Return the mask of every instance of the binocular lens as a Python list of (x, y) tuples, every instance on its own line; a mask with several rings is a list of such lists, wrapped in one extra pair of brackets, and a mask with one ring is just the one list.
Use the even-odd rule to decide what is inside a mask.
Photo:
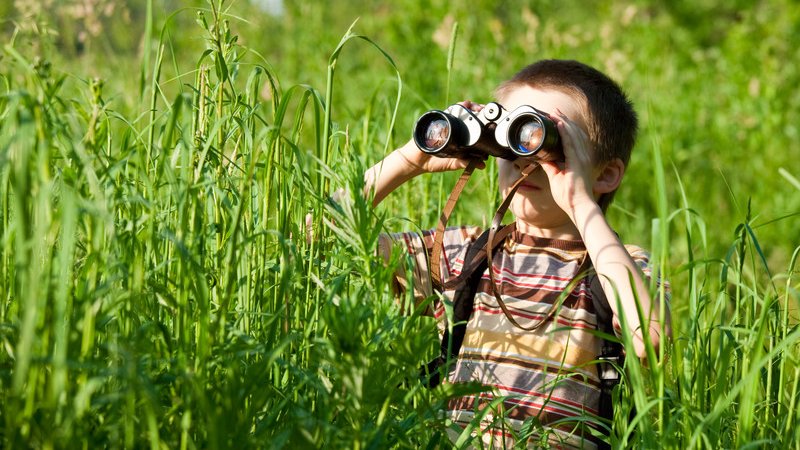
[(423, 141), (426, 148), (431, 149), (438, 149), (444, 146), (448, 142), (450, 135), (450, 125), (445, 119), (437, 119), (431, 121), (426, 129), (425, 129)]
[(516, 149), (518, 154), (522, 155), (534, 153), (540, 149), (544, 139), (544, 129), (541, 122), (536, 120), (529, 120), (519, 125), (514, 131), (512, 142), (516, 143)]

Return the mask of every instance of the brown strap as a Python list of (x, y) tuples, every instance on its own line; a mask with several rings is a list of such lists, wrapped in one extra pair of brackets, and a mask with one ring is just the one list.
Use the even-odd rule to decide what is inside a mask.
[[(492, 250), (494, 246), (495, 239), (499, 237), (497, 232), (507, 209), (515, 193), (524, 180), (536, 169), (541, 166), (535, 163), (532, 163), (522, 169), (520, 178), (513, 184), (511, 190), (504, 200), (494, 216), (488, 238), (486, 255), (488, 262), (488, 266), (492, 291), (498, 304), (509, 321), (516, 327), (526, 331), (533, 331), (539, 328), (550, 320), (563, 303), (567, 296), (562, 294), (558, 300), (552, 304), (546, 313), (544, 318), (538, 322), (528, 327), (520, 325), (514, 318), (499, 294), (492, 264), (493, 260)], [(586, 253), (577, 273), (582, 274), (589, 267), (590, 261)]]
[[(470, 261), (465, 261), (462, 267), (461, 273), (456, 277), (450, 279), (443, 284), (443, 290), (455, 290), (468, 280), (478, 267), (482, 264), (486, 262), (486, 247), (489, 239), (483, 239), (487, 242), (481, 242), (479, 237), (479, 240), (471, 244), (481, 246), (475, 253)], [(501, 242), (516, 229), (516, 223), (512, 222), (505, 226), (498, 231), (495, 236), (495, 242)]]
[(481, 161), (474, 159), (469, 161), (468, 165), (464, 170), (453, 188), (442, 212), (439, 221), (435, 234), (431, 257), (430, 268), (431, 279), (434, 289), (442, 291), (442, 283), (440, 270), (441, 256), (443, 249), (443, 237), (446, 225), (457, 201), (476, 166)]

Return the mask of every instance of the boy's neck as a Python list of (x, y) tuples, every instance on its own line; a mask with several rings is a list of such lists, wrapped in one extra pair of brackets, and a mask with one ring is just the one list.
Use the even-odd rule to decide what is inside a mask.
[(581, 236), (578, 230), (572, 222), (568, 220), (566, 222), (558, 224), (553, 224), (553, 226), (545, 226), (529, 223), (520, 219), (516, 219), (516, 227), (519, 232), (530, 235), (540, 237), (552, 239), (573, 240), (582, 240)]

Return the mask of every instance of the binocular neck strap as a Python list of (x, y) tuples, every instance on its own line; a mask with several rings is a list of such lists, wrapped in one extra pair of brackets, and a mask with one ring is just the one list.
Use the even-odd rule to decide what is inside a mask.
[[(443, 248), (443, 234), (450, 216), (461, 193), (479, 161), (472, 159), (462, 173), (452, 190), (441, 214), (434, 238), (430, 263), (430, 272), (433, 288), (440, 291), (457, 286), (465, 280), (477, 265), (467, 261), (461, 275), (455, 279), (449, 280), (446, 284), (442, 283), (440, 267)], [(520, 177), (512, 186), (510, 191), (496, 212), (489, 232), (485, 250), (479, 253), (481, 259), (486, 255), (491, 268), (491, 251), (498, 239), (503, 239), (515, 229), (514, 223), (501, 228), (502, 220), (516, 191), (522, 183), (539, 165), (533, 162), (522, 169)]]
[(442, 211), (434, 238), (434, 242), (431, 255), (430, 268), (431, 281), (434, 288), (439, 291), (443, 290), (440, 268), (441, 257), (443, 249), (443, 237), (446, 225), (458, 199), (475, 168), (480, 161), (474, 159), (469, 161), (467, 166), (462, 173), (452, 190)]

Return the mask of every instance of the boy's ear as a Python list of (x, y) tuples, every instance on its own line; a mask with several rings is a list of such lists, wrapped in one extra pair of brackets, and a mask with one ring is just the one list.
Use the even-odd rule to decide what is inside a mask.
[(616, 158), (605, 164), (596, 178), (594, 184), (593, 189), (596, 193), (603, 194), (615, 191), (617, 189), (621, 182), (625, 172), (625, 165), (621, 159)]

